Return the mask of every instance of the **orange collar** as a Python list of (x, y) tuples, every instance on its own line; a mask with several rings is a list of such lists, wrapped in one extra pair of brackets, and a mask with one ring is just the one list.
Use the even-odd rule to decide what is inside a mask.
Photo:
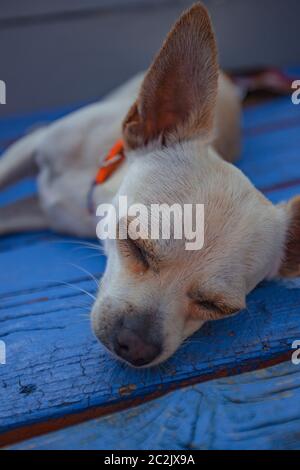
[(95, 181), (96, 185), (103, 184), (118, 168), (125, 158), (124, 149), (124, 143), (122, 139), (116, 141), (116, 142), (107, 155), (104, 160), (102, 165), (99, 169), (97, 173)]
[(107, 181), (112, 174), (116, 171), (123, 162), (125, 158), (124, 147), (124, 143), (122, 139), (119, 139), (114, 145), (109, 152), (105, 158), (101, 166), (98, 170), (96, 177), (88, 193), (88, 209), (90, 213), (93, 213), (93, 192), (95, 187), (102, 184)]

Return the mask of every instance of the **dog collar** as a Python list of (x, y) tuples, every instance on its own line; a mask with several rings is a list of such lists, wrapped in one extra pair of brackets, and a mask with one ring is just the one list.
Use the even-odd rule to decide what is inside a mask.
[(124, 143), (122, 139), (119, 139), (114, 145), (109, 152), (105, 158), (101, 166), (98, 171), (90, 189), (88, 193), (88, 209), (90, 213), (93, 213), (93, 194), (95, 187), (102, 184), (107, 181), (123, 162), (125, 158), (124, 147)]

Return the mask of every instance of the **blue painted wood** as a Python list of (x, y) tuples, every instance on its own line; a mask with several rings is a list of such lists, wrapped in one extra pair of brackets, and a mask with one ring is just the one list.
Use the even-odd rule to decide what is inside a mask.
[(22, 135), (27, 132), (38, 126), (41, 126), (51, 122), (73, 111), (86, 104), (87, 103), (79, 103), (76, 105), (66, 106), (62, 108), (32, 113), (33, 114), (27, 114), (20, 116), (15, 116), (0, 118), (0, 142), (9, 142), (10, 140), (14, 140)]
[(275, 204), (285, 202), (296, 195), (300, 195), (300, 184), (294, 184), (296, 185), (292, 185), (289, 187), (284, 189), (268, 191), (265, 195)]
[(75, 450), (120, 449), (124, 450), (137, 449), (179, 450), (202, 449), (217, 450), (221, 449), (230, 450), (258, 450), (300, 449), (300, 367), (287, 362), (278, 366), (233, 377), (220, 379), (179, 390), (151, 402), (132, 409), (94, 420), (12, 446), (11, 450)]
[[(299, 107), (293, 104), (290, 97), (280, 97), (266, 103), (263, 103), (248, 107), (244, 113), (243, 118), (243, 126), (246, 135), (252, 135), (255, 130), (259, 133), (273, 125), (278, 124), (280, 128), (281, 123), (290, 122), (299, 119)], [(292, 95), (292, 90), (291, 91), (291, 97)]]
[(244, 151), (242, 160), (238, 164), (239, 168), (244, 171), (253, 183), (258, 187), (263, 188), (269, 185), (298, 178), (300, 177), (299, 152), (299, 143), (300, 119), (298, 126), (290, 129), (277, 130), (266, 134), (260, 134), (256, 136), (247, 137), (245, 140)]
[[(288, 286), (270, 283), (260, 287), (248, 299), (248, 310), (232, 319), (208, 324), (169, 361), (163, 366), (152, 370), (136, 371), (120, 365), (97, 344), (90, 331), (88, 313), (90, 299), (64, 285), (60, 286), (59, 279), (63, 278), (74, 284), (75, 288), (85, 289), (94, 294), (95, 290), (94, 284), (75, 270), (71, 271), (67, 264), (71, 253), (60, 247), (51, 247), (51, 255), (46, 257), (42, 266), (38, 261), (48, 249), (43, 241), (30, 247), (28, 259), (19, 247), (14, 251), (4, 252), (9, 254), (4, 268), (12, 282), (10, 287), (6, 281), (6, 291), (3, 295), (4, 274), (0, 277), (1, 295), (0, 337), (7, 343), (7, 365), (1, 366), (0, 413), (0, 431), (3, 432), (14, 427), (82, 410), (88, 407), (120, 402), (126, 398), (135, 398), (176, 385), (183, 381), (224, 371), (228, 373), (240, 371), (249, 363), (256, 367), (263, 361), (290, 350), (292, 341), (300, 337), (300, 293), (299, 284)], [(22, 260), (22, 269), (9, 270), (9, 264), (15, 256)], [(101, 260), (97, 258), (87, 268), (97, 274)], [(34, 285), (30, 280), (32, 275), (35, 280)]]
[[(0, 432), (95, 407), (118, 403), (130, 398), (146, 397), (153, 392), (168, 390), (188, 380), (202, 380), (221, 373), (237, 373), (247, 367), (258, 367), (265, 361), (290, 351), (292, 340), (300, 338), (300, 282), (263, 283), (249, 297), (247, 310), (234, 318), (208, 324), (196, 335), (166, 364), (153, 370), (136, 371), (121, 365), (109, 356), (93, 337), (89, 325), (88, 312), (92, 299), (78, 289), (84, 289), (94, 296), (97, 287), (86, 273), (69, 264), (75, 263), (99, 277), (104, 270), (105, 260), (101, 255), (82, 246), (74, 244), (75, 240), (45, 232), (4, 238), (0, 240), (0, 336), (7, 344), (7, 365), (0, 367)], [(300, 155), (296, 159), (297, 135), (298, 128), (293, 128), (245, 135), (245, 151), (239, 164), (257, 185), (267, 186), (293, 179), (299, 174)], [(291, 109), (300, 116), (300, 107), (291, 107), (290, 100), (284, 99), (266, 106), (264, 115), (261, 105), (258, 109), (258, 126), (269, 122), (279, 106), (281, 112)], [(300, 186), (296, 185), (268, 193), (275, 202), (299, 192)], [(3, 203), (13, 197), (19, 197), (19, 187), (16, 192), (6, 193), (3, 197)], [(255, 118), (255, 108), (248, 112)], [(74, 284), (74, 289), (64, 283)]]

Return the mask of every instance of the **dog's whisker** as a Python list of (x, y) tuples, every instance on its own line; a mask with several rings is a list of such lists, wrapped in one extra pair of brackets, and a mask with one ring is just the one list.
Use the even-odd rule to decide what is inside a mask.
[(86, 248), (93, 251), (97, 251), (98, 253), (103, 254), (103, 249), (101, 249), (94, 247), (84, 246), (82, 247), (77, 247), (72, 250), (72, 251), (76, 252), (75, 251), (83, 250), (81, 249), (86, 249)]
[(100, 245), (93, 244), (81, 243), (77, 243), (82, 246), (79, 246), (74, 248), (74, 252), (75, 251), (86, 248), (92, 250), (97, 251), (102, 254), (104, 253), (104, 250), (102, 246)]
[(90, 276), (92, 280), (96, 283), (97, 288), (99, 288), (99, 282), (93, 274), (86, 269), (76, 264), (72, 263), (67, 263), (70, 265), (80, 270)]
[(88, 313), (84, 314), (84, 313), (80, 314), (77, 316), (84, 318), (85, 318), (85, 319), (90, 317), (90, 314)]
[(87, 295), (95, 301), (96, 301), (96, 297), (89, 292), (82, 288), (77, 287), (79, 286), (75, 286), (72, 284), (67, 282), (61, 281), (60, 282), (61, 284), (66, 286), (77, 290)]
[(97, 243), (88, 242), (81, 240), (63, 240), (57, 239), (59, 240), (51, 240), (46, 242), (46, 243), (51, 244), (66, 244), (79, 245), (96, 248), (101, 248), (101, 245)]
[(92, 303), (88, 304), (76, 302), (70, 302), (70, 300), (69, 299), (67, 303), (63, 302), (58, 304), (57, 306), (61, 309), (68, 308), (69, 311), (70, 309), (70, 307), (75, 309), (79, 309), (83, 310), (84, 309), (85, 311), (90, 313), (90, 308), (91, 310)]
[(92, 304), (87, 305), (89, 304), (77, 303), (78, 302), (69, 304), (68, 302), (68, 306), (75, 307), (73, 308), (86, 309), (90, 309), (92, 305)]
[(91, 250), (98, 251), (102, 256), (104, 253), (104, 249), (100, 244), (81, 241), (65, 240), (54, 240), (50, 241), (47, 241), (48, 244), (59, 244), (76, 245), (80, 245), (76, 247), (71, 251), (75, 251), (86, 248)]
[(80, 260), (85, 260), (97, 257), (99, 257), (100, 254), (102, 257), (102, 254), (100, 253), (96, 254), (95, 256), (95, 254), (87, 256), (81, 257)]
[[(42, 291), (46, 288), (49, 288), (54, 287), (58, 285), (60, 285), (64, 283), (65, 282), (60, 280), (54, 279), (40, 279), (40, 282), (44, 283), (47, 285), (44, 287), (40, 287), (35, 291), (38, 292)], [(75, 283), (79, 283), (90, 282), (92, 281), (92, 279), (84, 278), (79, 278), (77, 279), (73, 279), (74, 284)]]
[(112, 368), (111, 373), (109, 378), (109, 382), (112, 383), (113, 381), (113, 377), (116, 371), (116, 370), (120, 368), (121, 363), (119, 363), (116, 361)]

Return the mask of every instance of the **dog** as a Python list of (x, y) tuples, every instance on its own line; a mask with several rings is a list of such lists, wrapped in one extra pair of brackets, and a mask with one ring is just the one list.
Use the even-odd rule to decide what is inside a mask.
[(93, 331), (104, 346), (118, 358), (135, 367), (149, 367), (168, 359), (183, 342), (207, 321), (221, 319), (237, 313), (246, 307), (246, 296), (263, 279), (298, 275), (300, 271), (300, 198), (275, 206), (260, 193), (233, 163), (240, 152), (240, 99), (234, 85), (219, 69), (215, 36), (207, 10), (198, 2), (182, 15), (169, 34), (146, 74), (137, 76), (99, 103), (93, 104), (27, 136), (8, 149), (0, 161), (0, 187), (4, 187), (29, 174), (37, 174), (38, 196), (17, 202), (1, 209), (0, 230), (1, 235), (19, 231), (49, 228), (62, 233), (85, 237), (95, 236), (96, 217), (87, 208), (86, 200), (99, 166), (116, 140), (123, 138), (125, 160), (103, 185), (95, 185), (92, 195), (93, 205), (109, 202), (117, 206), (119, 195), (126, 195), (130, 204), (141, 203), (148, 207), (152, 203), (199, 203), (205, 206), (205, 241), (202, 250), (186, 251), (182, 240), (148, 240), (128, 238), (105, 241), (104, 248), (107, 255), (107, 265), (91, 315)]

